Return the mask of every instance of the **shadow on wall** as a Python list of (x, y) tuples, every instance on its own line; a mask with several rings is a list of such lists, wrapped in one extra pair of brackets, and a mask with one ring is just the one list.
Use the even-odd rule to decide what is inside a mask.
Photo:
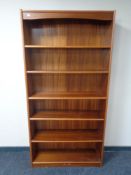
[[(127, 125), (131, 119), (129, 117), (131, 113), (131, 65), (131, 61), (130, 57), (131, 53), (131, 30), (129, 30), (117, 24), (116, 23), (114, 36), (113, 51), (112, 67), (111, 74), (111, 79), (109, 95), (109, 105), (107, 121), (107, 130), (106, 134), (108, 141), (106, 141), (106, 145), (110, 144), (111, 143), (115, 143), (119, 144), (123, 143), (122, 140), (125, 140), (125, 132), (127, 128)], [(131, 128), (128, 132), (129, 135), (127, 135), (128, 140), (126, 141), (129, 141), (129, 137), (131, 134)], [(112, 130), (109, 130), (111, 126)]]

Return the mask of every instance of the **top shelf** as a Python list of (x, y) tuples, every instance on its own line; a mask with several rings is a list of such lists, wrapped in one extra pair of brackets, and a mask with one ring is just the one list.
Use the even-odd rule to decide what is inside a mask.
[(22, 14), (23, 20), (28, 20), (49, 19), (66, 19), (64, 18), (71, 19), (86, 19), (93, 20), (108, 21), (112, 21), (113, 19), (113, 18), (115, 11), (50, 11), (42, 10), (40, 11), (22, 11)]
[(44, 48), (55, 49), (59, 48), (57, 49), (61, 48), (59, 49), (67, 49), (65, 48), (69, 49), (67, 48), (76, 49), (110, 49), (111, 48), (110, 44), (109, 46), (92, 46), (94, 45), (90, 46), (52, 46), (38, 45), (26, 45), (23, 47), (28, 48)]

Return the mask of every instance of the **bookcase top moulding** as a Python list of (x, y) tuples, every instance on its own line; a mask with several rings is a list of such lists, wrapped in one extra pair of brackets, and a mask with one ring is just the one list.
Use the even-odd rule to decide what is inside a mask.
[(56, 11), (52, 10), (54, 11), (41, 10), (37, 11), (38, 10), (22, 10), (23, 20), (29, 20), (46, 19), (61, 19), (59, 18), (63, 19), (61, 18), (80, 19), (85, 19), (98, 20), (109, 21), (113, 20), (113, 18), (115, 11)]

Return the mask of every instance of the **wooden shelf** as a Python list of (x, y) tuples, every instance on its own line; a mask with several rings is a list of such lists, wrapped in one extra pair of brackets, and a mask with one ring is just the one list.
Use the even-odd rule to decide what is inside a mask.
[(31, 71), (27, 71), (28, 74), (108, 74), (109, 72), (105, 70), (96, 70), (82, 71), (49, 71), (37, 70), (33, 70)]
[(68, 142), (102, 142), (102, 133), (100, 131), (96, 130), (86, 130), (82, 131), (76, 130), (69, 130), (71, 131), (65, 130), (67, 131), (59, 130), (50, 130), (46, 131), (46, 130), (44, 131), (37, 131), (32, 140), (30, 140), (34, 143), (35, 141), (36, 143), (39, 142), (65, 142), (63, 143)]
[(94, 111), (80, 112), (79, 111), (73, 112), (60, 111), (62, 112), (54, 111), (50, 112), (52, 111), (42, 111), (40, 112), (39, 112), (33, 115), (30, 119), (31, 120), (89, 120), (93, 121), (94, 120), (103, 121), (104, 119), (101, 112), (97, 111)]
[(47, 151), (38, 151), (38, 152), (35, 157), (33, 161), (33, 165), (35, 166), (40, 165), (44, 166), (48, 165), (88, 165), (94, 165), (99, 166), (100, 164), (100, 153), (94, 150), (82, 150), (68, 151), (64, 150), (60, 151), (49, 151), (45, 150)]
[(110, 46), (103, 46), (105, 45), (101, 46), (98, 45), (94, 46), (96, 45), (88, 46), (80, 46), (82, 45), (78, 46), (54, 46), (40, 45), (25, 45), (25, 48), (38, 48), (39, 49), (40, 48), (47, 49), (45, 48), (50, 49), (109, 49), (112, 47)]
[(101, 93), (89, 92), (91, 93), (87, 92), (66, 92), (68, 93), (64, 92), (47, 92), (49, 93), (45, 92), (40, 92), (36, 93), (29, 97), (30, 100), (41, 99), (39, 100), (44, 99), (106, 99), (107, 97), (102, 95)]
[(36, 10), (26, 11), (27, 10), (23, 11), (23, 20), (42, 20), (49, 19), (47, 20), (54, 19), (71, 19), (75, 20), (79, 19), (99, 21), (99, 22), (103, 21), (105, 22), (112, 21), (114, 11), (97, 11), (99, 10), (91, 11), (85, 11), (81, 10), (77, 11), (73, 10), (74, 11), (66, 11), (68, 12), (60, 10), (56, 11), (42, 10)]

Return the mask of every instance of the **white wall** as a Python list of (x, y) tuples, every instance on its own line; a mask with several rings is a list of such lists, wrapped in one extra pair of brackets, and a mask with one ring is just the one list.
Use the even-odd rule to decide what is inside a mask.
[(116, 10), (116, 26), (113, 56), (112, 71), (111, 77), (110, 94), (107, 124), (105, 145), (112, 146), (131, 146), (131, 19), (130, 21), (131, 13), (131, 1), (129, 0), (87, 0), (36, 0), (38, 1), (30, 0), (20, 0), (22, 1), (14, 0), (1, 0), (0, 3), (0, 72), (0, 146), (27, 146), (28, 144), (27, 114), (26, 109), (25, 91), (24, 70), (23, 64), (22, 45), (22, 40), (20, 24), (19, 9), (44, 9), (49, 10), (53, 9), (60, 10), (96, 10), (94, 9), (103, 10)]

